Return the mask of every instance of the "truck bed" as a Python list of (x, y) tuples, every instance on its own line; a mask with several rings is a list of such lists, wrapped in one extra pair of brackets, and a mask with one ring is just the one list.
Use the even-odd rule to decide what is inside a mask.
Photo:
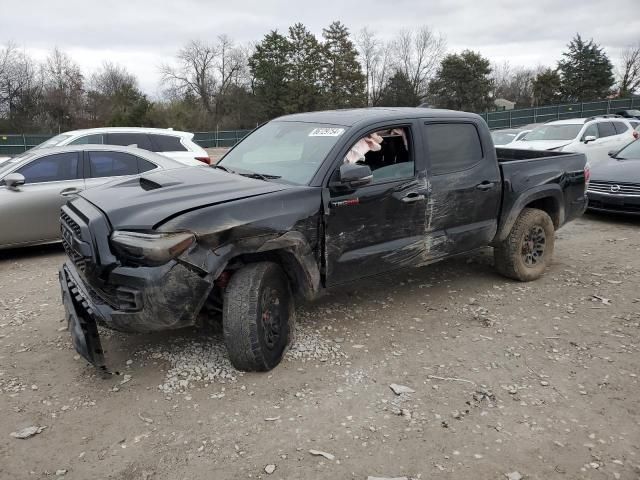
[(546, 151), (528, 150), (505, 148), (496, 147), (496, 151), (498, 160), (500, 163), (504, 163), (518, 161), (526, 161), (530, 160), (554, 157), (562, 157), (574, 155), (566, 152)]

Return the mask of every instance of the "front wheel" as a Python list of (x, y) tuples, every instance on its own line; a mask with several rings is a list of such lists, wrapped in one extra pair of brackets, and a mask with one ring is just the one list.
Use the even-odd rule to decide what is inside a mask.
[(554, 225), (549, 215), (544, 211), (533, 208), (525, 208), (516, 220), (507, 238), (494, 248), (494, 259), (497, 270), (504, 276), (521, 281), (531, 281), (540, 278), (551, 261), (554, 248)]
[(248, 265), (237, 271), (231, 278), (226, 288), (223, 311), (223, 327), (225, 343), (232, 363), (238, 369), (248, 371), (268, 371), (279, 364), (289, 344), (293, 340), (294, 326), (294, 304), (287, 277), (277, 264), (270, 262), (261, 262)]

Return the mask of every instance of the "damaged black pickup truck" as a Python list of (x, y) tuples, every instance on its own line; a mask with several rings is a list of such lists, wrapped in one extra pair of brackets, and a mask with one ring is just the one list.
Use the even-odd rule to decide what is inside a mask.
[(552, 258), (555, 230), (584, 212), (589, 171), (582, 154), (495, 149), (487, 125), (479, 116), (467, 113), (419, 108), (393, 108), (332, 111), (290, 115), (265, 123), (232, 149), (215, 167), (146, 172), (138, 177), (87, 190), (61, 209), (62, 241), (69, 257), (59, 272), (66, 314), (76, 350), (95, 366), (106, 367), (97, 325), (128, 332), (147, 332), (191, 326), (204, 317), (222, 317), (224, 337), (232, 363), (239, 369), (263, 371), (276, 367), (293, 338), (295, 301), (314, 297), (323, 290), (382, 273), (425, 265), (487, 246), (494, 246), (496, 270), (508, 277), (523, 281), (538, 279)]

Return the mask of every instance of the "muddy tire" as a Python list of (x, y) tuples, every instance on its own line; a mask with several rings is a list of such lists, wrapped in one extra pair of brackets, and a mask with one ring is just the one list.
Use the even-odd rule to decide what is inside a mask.
[(499, 273), (507, 277), (521, 281), (532, 281), (542, 276), (546, 268), (550, 264), (554, 248), (554, 225), (548, 214), (542, 210), (531, 208), (525, 208), (516, 220), (507, 238), (494, 249), (495, 266)]
[(238, 369), (246, 371), (268, 371), (278, 365), (293, 337), (295, 316), (293, 299), (287, 277), (277, 264), (269, 262), (263, 262), (248, 265), (239, 270), (231, 277), (225, 292), (223, 312), (223, 329), (225, 342), (231, 362)]

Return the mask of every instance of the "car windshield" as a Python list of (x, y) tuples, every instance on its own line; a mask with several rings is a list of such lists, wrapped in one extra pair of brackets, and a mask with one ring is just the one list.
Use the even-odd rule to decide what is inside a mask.
[(528, 141), (542, 141), (565, 140), (573, 140), (578, 134), (583, 126), (582, 124), (558, 124), (554, 125), (547, 125), (541, 126), (531, 131), (521, 140)]
[(221, 166), (231, 171), (242, 174), (256, 173), (267, 178), (276, 178), (286, 182), (303, 185), (309, 182), (341, 135), (345, 132), (346, 127), (322, 124), (298, 122), (274, 121), (266, 124), (253, 132), (243, 140), (226, 155), (222, 159), (217, 166)]
[(627, 110), (626, 113), (631, 116), (640, 116), (640, 110)]
[(61, 145), (64, 141), (72, 136), (68, 134), (59, 134), (32, 148), (36, 149), (53, 147)]
[(509, 143), (513, 141), (518, 134), (518, 132), (511, 132), (495, 131), (491, 133), (495, 145), (504, 145)]
[(32, 153), (26, 152), (21, 154), (14, 157), (8, 159), (0, 160), (0, 177), (1, 177), (10, 170), (18, 163), (32, 156)]
[(616, 154), (616, 158), (620, 159), (629, 160), (640, 160), (640, 141), (635, 141), (625, 147)]

